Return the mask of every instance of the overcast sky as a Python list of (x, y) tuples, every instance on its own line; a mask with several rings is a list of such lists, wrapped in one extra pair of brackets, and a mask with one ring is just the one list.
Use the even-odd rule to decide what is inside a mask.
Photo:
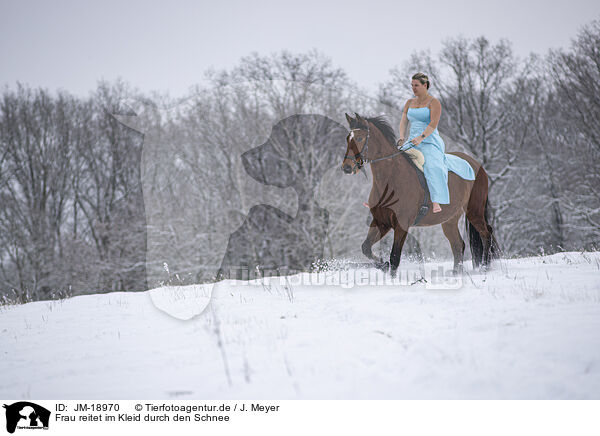
[(253, 50), (265, 55), (283, 49), (301, 53), (316, 47), (360, 85), (374, 92), (378, 83), (387, 79), (389, 69), (405, 60), (413, 50), (429, 48), (436, 54), (444, 38), (462, 35), (469, 37), (484, 35), (493, 42), (501, 38), (509, 38), (517, 55), (524, 56), (531, 52), (544, 53), (550, 48), (567, 47), (581, 26), (600, 16), (600, 2), (596, 0), (575, 0), (556, 2), (545, 0), (464, 0), (398, 1), (376, 0), (354, 1), (299, 0), (292, 2), (277, 0), (228, 1), (224, 0), (203, 1), (181, 0), (159, 1), (0, 0), (0, 84), (13, 87), (17, 81), (52, 89), (63, 88), (79, 95), (86, 95), (95, 88), (97, 79), (113, 79), (120, 76), (142, 90), (167, 90), (174, 96), (184, 95), (192, 84), (201, 82), (202, 72), (209, 67), (230, 68)]

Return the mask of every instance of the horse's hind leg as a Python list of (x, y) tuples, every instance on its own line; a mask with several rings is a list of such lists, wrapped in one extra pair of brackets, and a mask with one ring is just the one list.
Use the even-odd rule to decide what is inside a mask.
[(408, 232), (405, 230), (397, 226), (394, 230), (394, 240), (390, 256), (390, 270), (392, 278), (396, 278), (397, 271), (400, 261), (402, 248), (406, 239)]
[(388, 264), (379, 257), (374, 256), (372, 252), (372, 246), (383, 238), (387, 234), (391, 227), (382, 225), (377, 225), (374, 220), (370, 223), (370, 227), (366, 238), (362, 245), (362, 251), (364, 255), (370, 259), (375, 261), (377, 267), (383, 270), (387, 270)]
[(454, 259), (454, 264), (453, 273), (461, 273), (463, 269), (463, 263), (465, 244), (460, 234), (458, 226), (458, 222), (462, 213), (462, 211), (456, 215), (446, 222), (442, 223), (443, 232), (447, 239), (449, 240)]

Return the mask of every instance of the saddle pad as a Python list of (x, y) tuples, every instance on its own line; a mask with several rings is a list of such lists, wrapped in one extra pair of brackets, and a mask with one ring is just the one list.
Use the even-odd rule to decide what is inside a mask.
[(419, 170), (423, 172), (423, 167), (425, 160), (424, 156), (422, 152), (414, 148), (409, 148), (406, 152), (413, 161)]

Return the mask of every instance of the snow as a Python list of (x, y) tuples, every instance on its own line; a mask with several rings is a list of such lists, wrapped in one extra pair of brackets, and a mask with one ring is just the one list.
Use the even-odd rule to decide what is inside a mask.
[[(455, 289), (433, 289), (426, 283), (401, 278), (387, 282), (381, 272), (373, 270), (330, 271), (246, 282), (229, 280), (216, 284), (182, 288), (165, 288), (144, 292), (98, 294), (0, 308), (0, 397), (18, 399), (129, 399), (146, 398), (259, 399), (263, 398), (292, 399), (422, 398), (443, 399), (515, 398), (544, 399), (600, 399), (600, 253), (563, 253), (547, 256), (497, 261), (488, 273), (469, 271)], [(450, 268), (450, 262), (428, 263), (427, 268)], [(400, 267), (409, 270), (417, 267), (403, 261)]]

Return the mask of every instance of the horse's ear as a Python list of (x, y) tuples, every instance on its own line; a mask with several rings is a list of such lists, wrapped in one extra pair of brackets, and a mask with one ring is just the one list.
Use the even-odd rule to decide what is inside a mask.
[(367, 124), (366, 120), (359, 115), (355, 112), (356, 117), (356, 121), (360, 124), (363, 125), (367, 125)]
[(346, 118), (349, 124), (353, 122), (354, 121), (346, 112), (345, 114)]

